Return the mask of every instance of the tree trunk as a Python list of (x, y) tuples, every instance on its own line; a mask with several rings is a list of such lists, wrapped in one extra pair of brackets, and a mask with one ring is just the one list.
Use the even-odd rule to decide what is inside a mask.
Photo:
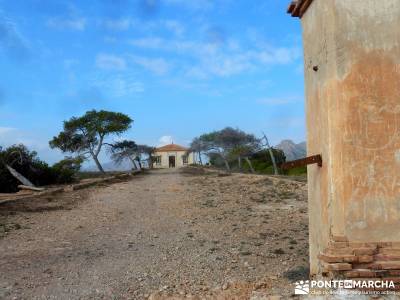
[(275, 158), (273, 152), (271, 148), (269, 148), (269, 151), (271, 158), (274, 170), (274, 174), (277, 175), (279, 175), (278, 169), (276, 163)]
[(199, 151), (198, 153), (200, 165), (204, 165), (203, 164), (201, 156), (201, 152)]
[(227, 170), (229, 173), (231, 169), (230, 168), (229, 162), (224, 158), (223, 159)]
[(239, 171), (242, 171), (242, 163), (241, 156), (238, 156), (238, 165)]
[(46, 189), (44, 188), (39, 188), (30, 186), (22, 185), (18, 185), (18, 188), (24, 190), (28, 190), (37, 191), (41, 192), (39, 191), (43, 191)]
[(130, 156), (129, 159), (131, 162), (133, 166), (134, 171), (135, 170), (137, 170), (137, 166), (134, 158), (133, 160)]
[(252, 173), (255, 173), (255, 171), (249, 158), (247, 157), (245, 157), (245, 159), (249, 166)]
[(274, 170), (274, 174), (277, 175), (279, 175), (278, 169), (276, 163), (274, 155), (269, 143), (269, 141), (266, 135), (264, 134), (266, 133), (263, 133), (265, 141), (266, 141), (266, 145), (268, 148), (268, 150), (270, 155)]
[(137, 160), (139, 168), (140, 171), (142, 169), (142, 165), (139, 157)]
[(94, 160), (97, 167), (101, 173), (105, 174), (105, 172), (99, 161), (97, 156), (93, 155), (92, 156), (93, 160)]
[(13, 176), (14, 177), (18, 180), (24, 185), (27, 186), (34, 187), (34, 184), (33, 184), (26, 178), (18, 172), (13, 168), (7, 164), (5, 165), (8, 170)]

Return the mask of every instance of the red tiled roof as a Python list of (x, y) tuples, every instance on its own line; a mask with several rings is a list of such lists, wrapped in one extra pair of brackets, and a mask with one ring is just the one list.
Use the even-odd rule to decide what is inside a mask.
[(182, 146), (175, 144), (169, 144), (155, 149), (156, 152), (162, 152), (179, 151), (186, 151), (189, 149)]
[(313, 1), (314, 0), (295, 0), (290, 3), (290, 4), (287, 11), (290, 14), (294, 17), (298, 17), (301, 18), (304, 14)]

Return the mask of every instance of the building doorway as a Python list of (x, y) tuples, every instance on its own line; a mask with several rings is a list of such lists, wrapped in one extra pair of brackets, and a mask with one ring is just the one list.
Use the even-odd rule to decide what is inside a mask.
[(169, 168), (175, 168), (175, 156), (169, 156)]

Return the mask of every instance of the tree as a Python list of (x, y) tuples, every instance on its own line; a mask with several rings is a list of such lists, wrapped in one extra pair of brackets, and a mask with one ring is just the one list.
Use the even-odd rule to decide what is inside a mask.
[(244, 144), (236, 147), (231, 151), (231, 155), (233, 159), (237, 159), (238, 161), (238, 166), (240, 171), (242, 171), (242, 157), (247, 163), (252, 173), (256, 172), (255, 171), (252, 164), (250, 159), (248, 158), (252, 155), (260, 148), (258, 146), (255, 142), (254, 144), (250, 143), (251, 144)]
[(199, 137), (195, 137), (197, 138), (194, 138), (190, 145), (188, 152), (188, 156), (191, 153), (197, 154), (199, 159), (200, 165), (203, 165), (202, 158), (202, 153), (203, 153), (207, 150), (207, 146)]
[(101, 111), (92, 110), (87, 112), (82, 117), (72, 117), (69, 121), (64, 121), (63, 130), (58, 136), (53, 138), (49, 143), (51, 148), (58, 148), (65, 153), (74, 153), (86, 157), (87, 155), (91, 156), (100, 172), (105, 173), (99, 161), (98, 157), (104, 145), (111, 145), (105, 142), (105, 139), (112, 134), (119, 135), (129, 129), (133, 120), (127, 115), (120, 113), (101, 110)]
[(241, 167), (241, 159), (246, 158), (252, 153), (259, 147), (259, 141), (253, 134), (248, 134), (243, 131), (229, 127), (227, 127), (219, 131), (214, 131), (210, 133), (204, 134), (198, 138), (202, 144), (203, 148), (208, 155), (217, 153), (222, 159), (224, 163), (227, 170), (230, 171), (229, 159), (233, 157), (238, 159), (239, 164)]
[(278, 169), (274, 155), (272, 148), (269, 143), (269, 141), (264, 132), (263, 134), (263, 138), (265, 141), (265, 146), (267, 146), (271, 160), (273, 164), (274, 170), (274, 175), (279, 175), (279, 173)]
[(113, 159), (116, 164), (120, 164), (126, 159), (128, 159), (132, 164), (134, 169), (138, 169), (135, 161), (138, 161), (139, 167), (141, 170), (140, 155), (138, 147), (138, 146), (134, 141), (124, 140), (123, 141), (115, 143), (114, 143), (110, 149), (111, 154), (111, 158)]
[(153, 167), (153, 155), (155, 151), (155, 147), (150, 146), (146, 145), (138, 145), (138, 153), (139, 153), (141, 157), (142, 155), (147, 156), (148, 166), (151, 170)]
[(239, 170), (242, 170), (242, 159), (245, 159), (249, 166), (252, 173), (254, 173), (254, 169), (250, 160), (249, 157), (255, 153), (260, 150), (260, 140), (256, 138), (253, 134), (248, 134), (240, 130), (236, 130), (236, 145), (234, 145), (230, 153), (231, 158), (238, 160), (238, 164)]

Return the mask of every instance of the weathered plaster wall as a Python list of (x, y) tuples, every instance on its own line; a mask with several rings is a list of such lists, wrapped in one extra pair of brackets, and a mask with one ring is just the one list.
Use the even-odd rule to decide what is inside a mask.
[[(182, 156), (186, 156), (186, 151), (174, 151), (168, 152), (162, 151), (164, 152), (155, 152), (153, 156), (161, 156), (161, 165), (157, 165), (154, 163), (153, 167), (156, 168), (169, 168), (169, 156), (175, 156), (175, 167), (177, 168), (185, 166), (183, 162)], [(191, 153), (188, 156), (188, 164), (193, 164), (194, 162), (194, 155), (195, 154)]]
[(305, 70), (307, 105), (308, 151), (310, 155), (322, 153), (324, 167), (309, 166), (310, 249), (311, 259), (311, 273), (316, 274), (320, 272), (317, 256), (326, 247), (333, 236), (343, 236), (354, 242), (400, 241), (400, 0), (314, 0), (302, 19), (305, 56)]
[[(328, 101), (324, 92), (324, 84), (331, 78), (335, 76), (335, 57), (332, 49), (334, 42), (333, 34), (334, 24), (333, 3), (328, 1), (321, 1), (317, 0), (312, 3), (302, 20), (303, 26), (304, 61), (305, 65), (307, 129), (307, 150), (309, 155), (321, 154), (323, 158), (323, 168), (312, 165), (308, 167), (308, 183), (310, 226), (309, 224), (310, 236), (310, 247), (311, 273), (316, 275), (319, 271), (317, 256), (328, 243), (329, 237), (330, 218), (328, 209), (330, 200), (328, 188), (329, 186), (329, 138)], [(317, 71), (313, 70), (318, 67)]]

